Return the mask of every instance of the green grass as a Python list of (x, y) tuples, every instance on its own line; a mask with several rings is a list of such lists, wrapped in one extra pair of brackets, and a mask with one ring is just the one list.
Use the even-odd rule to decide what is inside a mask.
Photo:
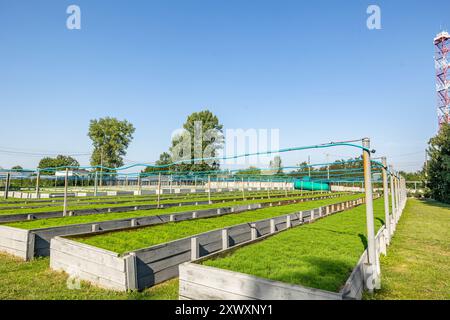
[[(31, 229), (54, 227), (74, 224), (96, 222), (139, 217), (163, 214), (200, 210), (230, 206), (235, 206), (245, 204), (260, 203), (292, 199), (292, 197), (286, 198), (258, 199), (254, 200), (222, 202), (209, 205), (207, 204), (194, 206), (196, 205), (177, 207), (179, 206), (161, 209), (141, 210), (124, 212), (110, 213), (93, 214), (81, 216), (71, 216), (45, 219), (8, 223), (4, 225), (30, 230)], [(296, 197), (297, 200), (303, 197)]]
[(77, 241), (120, 253), (134, 250), (190, 236), (204, 232), (225, 227), (269, 218), (301, 210), (306, 210), (333, 203), (336, 203), (361, 197), (361, 195), (352, 195), (338, 198), (307, 202), (279, 207), (274, 207), (236, 214), (225, 215), (225, 216), (172, 223), (168, 223), (134, 230), (112, 232), (94, 236), (72, 237)]
[(8, 255), (0, 254), (0, 300), (23, 300), (27, 299), (38, 300), (70, 299), (93, 300), (113, 299), (117, 300), (130, 299), (151, 299), (153, 300), (178, 299), (178, 280), (174, 279), (140, 292), (125, 293), (106, 290), (101, 289), (84, 282), (81, 283), (80, 289), (70, 289), (67, 285), (68, 276), (63, 273), (49, 270), (49, 258), (42, 258), (36, 259), (30, 262), (22, 262)]
[(432, 201), (422, 201), (414, 199), (409, 199), (389, 248), (387, 257), (381, 257), (381, 271), (382, 275), (381, 290), (377, 291), (373, 296), (365, 295), (365, 299), (412, 299), (416, 300), (435, 299), (450, 300), (450, 206)]
[[(224, 256), (202, 262), (205, 265), (245, 273), (268, 279), (331, 291), (338, 292), (347, 279), (366, 247), (366, 229), (365, 206), (361, 206), (351, 210), (327, 217), (314, 223), (291, 229), (257, 243), (237, 249)], [(379, 199), (374, 201), (375, 226), (377, 231), (382, 225), (384, 214), (384, 199)]]

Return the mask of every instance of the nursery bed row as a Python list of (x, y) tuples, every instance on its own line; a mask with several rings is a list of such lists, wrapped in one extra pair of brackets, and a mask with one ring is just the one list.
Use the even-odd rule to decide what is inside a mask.
[[(179, 266), (179, 299), (193, 299), (286, 300), (327, 300), (360, 299), (368, 285), (377, 287), (379, 283), (379, 256), (387, 253), (387, 247), (406, 203), (406, 197), (399, 195), (400, 201), (395, 220), (390, 214), (390, 229), (384, 225), (385, 210), (385, 199), (374, 200), (374, 207), (375, 237), (375, 261), (368, 263), (366, 223), (366, 206), (357, 207), (313, 224), (287, 231), (281, 234), (260, 237), (265, 240), (243, 243), (237, 247), (204, 257), (192, 263), (188, 262)], [(295, 244), (294, 251), (291, 244)]]
[[(284, 198), (284, 199), (257, 201), (258, 200), (235, 202), (228, 203), (228, 206), (220, 202), (215, 205), (205, 205), (203, 210), (199, 210), (199, 207), (194, 207), (194, 211), (186, 211), (177, 213), (161, 212), (165, 209), (149, 211), (141, 211), (140, 217), (136, 212), (132, 218), (114, 219), (106, 215), (106, 220), (85, 222), (76, 224), (72, 223), (67, 225), (52, 226), (46, 228), (42, 228), (42, 222), (46, 223), (51, 222), (60, 222), (57, 220), (63, 220), (68, 223), (68, 218), (51, 219), (26, 222), (11, 224), (8, 226), (0, 226), (0, 249), (6, 251), (24, 259), (28, 260), (35, 256), (45, 256), (49, 254), (50, 241), (54, 236), (81, 234), (92, 234), (101, 231), (123, 230), (164, 223), (172, 221), (177, 221), (195, 219), (209, 217), (254, 210), (265, 207), (282, 206), (294, 203), (307, 201), (311, 199), (299, 198)], [(326, 195), (328, 196), (317, 197), (312, 199), (320, 199), (335, 197), (337, 195)], [(41, 228), (30, 228), (31, 224), (37, 225), (41, 223)], [(179, 207), (173, 207), (165, 210), (175, 209), (179, 209)], [(70, 217), (73, 219), (79, 219), (84, 217)], [(99, 219), (98, 215), (90, 216)]]
[[(68, 198), (68, 206), (82, 206), (108, 204), (114, 204), (135, 203), (153, 201), (157, 201), (157, 195), (147, 195), (143, 196), (125, 196), (105, 197), (81, 199)], [(27, 201), (17, 202), (11, 202), (0, 204), (0, 212), (13, 209), (16, 214), (18, 209), (33, 209), (53, 207), (58, 207), (62, 210), (62, 204), (63, 200), (59, 199), (60, 200), (54, 200), (42, 202), (31, 202)], [(187, 194), (165, 194), (160, 196), (160, 201), (173, 200), (180, 200), (206, 198), (208, 196), (204, 193), (189, 193)], [(211, 194), (211, 199), (215, 198), (242, 197), (243, 195), (242, 191), (238, 192), (231, 191), (229, 192), (217, 192)], [(269, 191), (271, 196), (290, 194), (307, 195), (308, 191), (303, 192), (290, 190), (281, 192), (281, 191), (276, 190), (274, 191)], [(267, 196), (267, 192), (261, 191), (245, 191), (245, 196)]]
[[(343, 286), (366, 247), (366, 227), (365, 206), (360, 206), (310, 225), (306, 225), (300, 228), (295, 228), (286, 232), (279, 234), (260, 242), (236, 249), (221, 256), (212, 258), (202, 262), (203, 265), (224, 269), (291, 284), (295, 284), (334, 292), (338, 292)], [(384, 199), (374, 200), (375, 229), (378, 230), (384, 224)], [(295, 244), (295, 250), (292, 250), (292, 244)]]
[(56, 237), (51, 240), (51, 268), (57, 270), (63, 270), (74, 276), (90, 281), (105, 287), (119, 290), (142, 289), (177, 276), (179, 264), (212, 252), (219, 251), (223, 248), (256, 238), (258, 234), (280, 232), (290, 227), (350, 208), (363, 202), (364, 198), (353, 196), (349, 196), (336, 199), (330, 199), (274, 208), (259, 209), (254, 211), (192, 221), (184, 221), (144, 228), (132, 231), (109, 232), (88, 237), (83, 236), (69, 237)]
[(211, 230), (228, 226), (249, 222), (260, 219), (264, 219), (301, 210), (307, 210), (321, 206), (351, 200), (359, 199), (363, 195), (351, 195), (337, 198), (312, 201), (305, 202), (278, 207), (266, 208), (244, 213), (237, 215), (229, 215), (192, 221), (185, 221), (161, 225), (134, 230), (130, 230), (119, 232), (112, 232), (86, 237), (76, 237), (76, 240), (84, 243), (120, 253), (136, 250), (144, 247), (172, 241), (181, 238)]
[[(120, 190), (98, 191), (96, 196), (92, 191), (71, 190), (66, 194), (70, 198), (79, 198), (79, 200), (86, 199), (92, 199), (112, 197), (129, 197), (154, 195), (158, 193), (156, 187), (155, 188), (138, 190), (134, 189), (126, 190)], [(42, 188), (38, 198), (35, 191), (26, 192), (16, 191), (9, 191), (9, 198), (1, 201), (0, 204), (4, 203), (23, 202), (47, 202), (60, 201), (64, 196), (63, 190), (56, 193), (45, 193)], [(208, 192), (206, 187), (185, 186), (181, 187), (162, 187), (160, 191), (161, 194), (183, 195), (190, 194), (203, 194)], [(262, 187), (250, 186), (244, 187), (245, 191), (265, 190), (280, 191), (292, 188), (283, 185), (278, 186)], [(219, 186), (211, 188), (211, 193), (230, 192), (237, 192), (242, 191), (242, 186), (232, 187), (223, 187)], [(0, 191), (0, 198), (4, 198), (5, 194), (4, 191)]]
[(204, 204), (180, 206), (175, 206), (143, 210), (134, 210), (123, 212), (118, 212), (102, 213), (87, 215), (75, 215), (63, 217), (40, 219), (12, 222), (5, 223), (2, 225), (25, 229), (47, 228), (52, 227), (84, 223), (95, 222), (108, 221), (120, 219), (133, 218), (163, 214), (198, 211), (208, 209), (215, 209), (227, 206), (245, 205), (248, 204), (277, 202), (281, 200), (281, 202), (292, 199), (298, 201), (312, 201), (316, 200), (341, 197), (343, 194), (338, 193), (327, 194), (311, 196), (287, 197), (280, 198), (276, 197), (257, 199), (259, 198), (243, 200), (241, 199), (233, 201), (217, 202), (210, 204)]
[[(212, 199), (210, 201), (207, 199), (198, 199), (195, 201), (171, 202), (169, 201), (161, 202), (159, 206), (155, 203), (147, 204), (138, 204), (114, 206), (90, 207), (80, 209), (76, 209), (72, 207), (68, 208), (66, 215), (61, 211), (33, 212), (27, 212), (11, 214), (0, 214), (0, 223), (7, 223), (24, 221), (56, 218), (60, 219), (69, 216), (78, 216), (93, 215), (115, 213), (121, 213), (133, 211), (161, 209), (165, 208), (178, 207), (196, 206), (230, 202), (253, 200), (268, 201), (272, 199), (289, 198), (308, 198), (308, 196), (297, 196), (295, 194), (291, 195), (282, 195), (272, 196), (269, 198), (263, 196), (259, 197), (253, 196), (246, 199), (238, 198)], [(325, 194), (313, 196), (309, 196), (311, 198), (315, 197), (341, 195), (341, 193), (325, 193)]]
[[(68, 207), (72, 210), (78, 210), (90, 208), (120, 207), (126, 205), (130, 206), (132, 205), (157, 204), (157, 197), (145, 197), (143, 198), (131, 198), (127, 201), (109, 201), (87, 202), (80, 201), (68, 202)], [(32, 213), (62, 211), (63, 207), (60, 203), (56, 204), (41, 206), (27, 206), (19, 207), (15, 206), (9, 207), (3, 207), (0, 211), (0, 215), (24, 213), (25, 214)], [(277, 192), (268, 194), (259, 192), (257, 193), (249, 192), (244, 194), (241, 192), (239, 193), (231, 193), (211, 194), (211, 200), (217, 200), (230, 199), (248, 197), (266, 197), (268, 196), (273, 197), (291, 195), (293, 196), (306, 194), (308, 193), (292, 192)], [(173, 197), (161, 196), (160, 201), (161, 203), (180, 202), (205, 201), (209, 199), (207, 193), (193, 197)]]

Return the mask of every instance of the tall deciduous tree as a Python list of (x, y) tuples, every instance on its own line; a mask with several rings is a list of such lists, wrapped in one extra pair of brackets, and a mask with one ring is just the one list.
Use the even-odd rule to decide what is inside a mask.
[(429, 159), (427, 166), (427, 179), (432, 198), (441, 202), (450, 203), (450, 125), (447, 124), (442, 126), (438, 134), (434, 137), (430, 139), (428, 151)]
[(190, 114), (183, 126), (183, 132), (173, 138), (170, 150), (173, 161), (185, 161), (175, 167), (179, 171), (200, 171), (217, 170), (220, 166), (219, 161), (209, 160), (197, 162), (193, 162), (193, 159), (204, 158), (212, 158), (217, 157), (219, 151), (223, 146), (223, 126), (215, 115), (208, 110), (197, 112)]
[(98, 119), (91, 120), (88, 135), (92, 141), (94, 149), (91, 158), (91, 166), (102, 165), (106, 167), (116, 168), (123, 165), (123, 158), (126, 154), (126, 150), (133, 138), (133, 134), (135, 130), (134, 126), (126, 120), (120, 121), (115, 118), (106, 117)]

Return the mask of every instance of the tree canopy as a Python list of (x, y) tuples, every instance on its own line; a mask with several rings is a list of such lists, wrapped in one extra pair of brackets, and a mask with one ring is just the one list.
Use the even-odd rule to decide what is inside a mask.
[(126, 120), (121, 121), (115, 118), (107, 117), (105, 118), (95, 119), (90, 121), (90, 123), (88, 135), (92, 142), (94, 149), (91, 158), (91, 165), (93, 166), (102, 165), (106, 167), (116, 168), (124, 165), (123, 158), (126, 154), (126, 150), (133, 138), (133, 134), (135, 130), (134, 126)]
[[(47, 168), (63, 167), (70, 166), (77, 167), (79, 166), (79, 162), (75, 159), (69, 156), (59, 155), (56, 158), (46, 157), (40, 160), (38, 167), (38, 168), (42, 169)], [(55, 171), (40, 171), (42, 172), (40, 173), (53, 175)]]
[(433, 199), (450, 204), (450, 124), (444, 124), (437, 135), (429, 140), (429, 145), (428, 152), (429, 160), (427, 166), (427, 183), (430, 190), (430, 194)]
[[(168, 152), (164, 152), (160, 154), (159, 161), (158, 159), (155, 163), (156, 166), (161, 166), (168, 165), (172, 163), (172, 159), (170, 154)], [(141, 172), (144, 173), (148, 173), (161, 171), (170, 170), (170, 168), (169, 167), (163, 168), (147, 167)]]
[(250, 168), (240, 170), (236, 172), (236, 175), (260, 175), (261, 173), (261, 169), (258, 168), (253, 166), (248, 167)]
[(197, 158), (212, 158), (217, 157), (219, 151), (223, 146), (223, 126), (215, 115), (207, 109), (199, 112), (195, 112), (188, 116), (186, 121), (183, 125), (184, 130), (173, 138), (170, 150), (171, 157), (173, 161), (183, 161), (183, 163), (177, 164), (174, 169), (178, 171), (203, 171), (218, 170), (220, 166), (219, 161), (207, 160), (200, 162), (193, 162), (192, 160)]
[(282, 160), (280, 156), (275, 156), (273, 160), (270, 161), (270, 169), (268, 173), (269, 174), (274, 175), (278, 175), (283, 173), (282, 164)]

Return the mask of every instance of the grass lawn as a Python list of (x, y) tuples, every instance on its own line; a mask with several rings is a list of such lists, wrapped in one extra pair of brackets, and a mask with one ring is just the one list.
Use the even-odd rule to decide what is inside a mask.
[(306, 210), (316, 208), (325, 205), (359, 198), (363, 195), (349, 195), (337, 198), (313, 201), (278, 207), (267, 208), (236, 214), (224, 215), (224, 216), (172, 223), (168, 223), (134, 230), (111, 232), (95, 236), (72, 237), (77, 241), (109, 250), (121, 253), (147, 247), (166, 242), (225, 227), (269, 218), (295, 212), (301, 210)]
[(125, 293), (105, 290), (92, 286), (87, 283), (81, 282), (81, 289), (70, 289), (67, 285), (68, 276), (62, 273), (49, 270), (49, 258), (41, 258), (28, 262), (20, 261), (13, 257), (8, 255), (0, 254), (0, 300), (12, 299), (16, 300), (27, 299), (81, 299), (85, 300), (118, 299), (178, 299), (178, 280), (174, 279), (141, 292)]
[[(80, 216), (72, 216), (44, 219), (8, 223), (4, 225), (25, 229), (30, 229), (54, 227), (59, 226), (83, 223), (95, 222), (138, 217), (155, 215), (173, 213), (207, 209), (241, 205), (245, 204), (260, 203), (293, 199), (291, 196), (287, 198), (281, 198), (261, 199), (241, 201), (233, 201), (201, 205), (194, 205), (178, 207), (178, 206), (160, 209), (141, 210), (124, 212), (92, 214)], [(295, 197), (295, 199), (305, 198), (310, 196), (299, 197)]]
[(450, 299), (450, 206), (432, 201), (424, 201), (409, 199), (389, 248), (387, 257), (381, 257), (382, 288), (372, 296), (366, 295), (365, 299)]
[[(366, 228), (365, 205), (328, 217), (319, 221), (286, 231), (260, 242), (237, 249), (225, 256), (212, 259), (202, 262), (206, 265), (253, 275), (264, 278), (336, 292), (341, 289), (366, 247)], [(383, 224), (384, 212), (384, 199), (374, 200), (375, 230), (379, 229)]]

